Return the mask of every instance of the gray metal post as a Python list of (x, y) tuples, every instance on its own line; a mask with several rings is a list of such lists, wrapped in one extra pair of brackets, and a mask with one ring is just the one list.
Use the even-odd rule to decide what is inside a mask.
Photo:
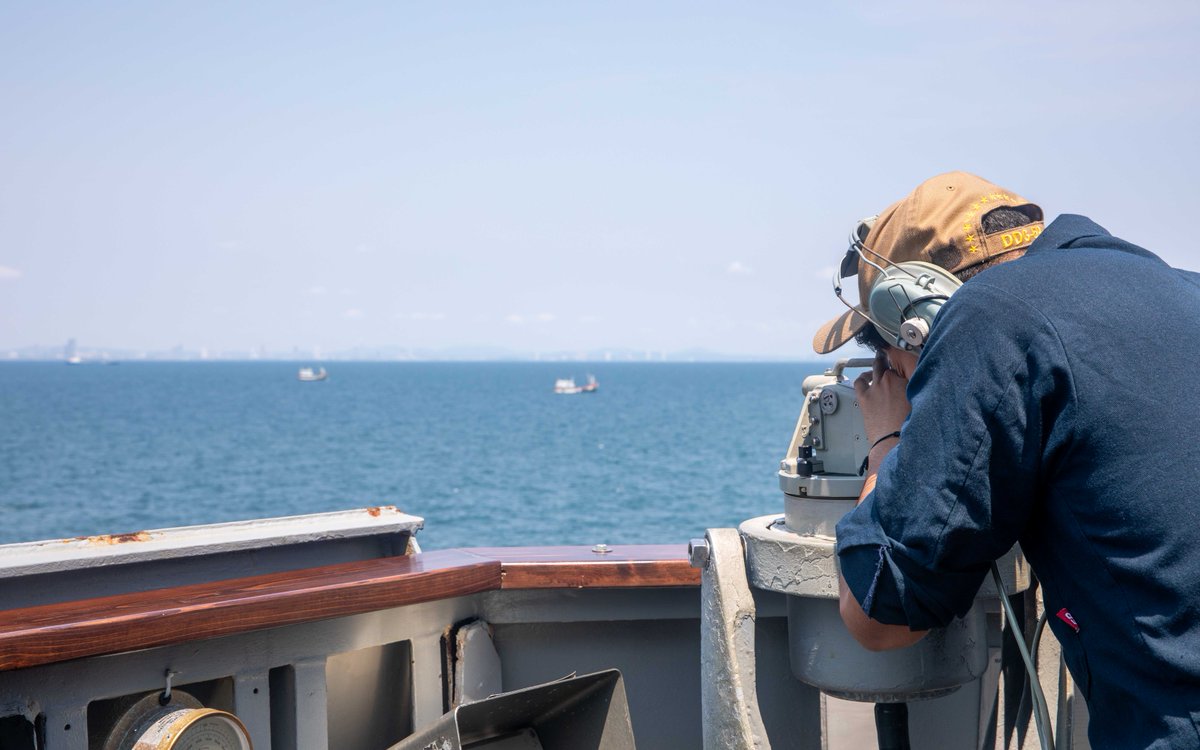
[(702, 563), (701, 656), (703, 739), (705, 750), (769, 750), (770, 746), (757, 702), (755, 656), (755, 604), (747, 581), (741, 536), (736, 529), (710, 529), (707, 533), (707, 559)]

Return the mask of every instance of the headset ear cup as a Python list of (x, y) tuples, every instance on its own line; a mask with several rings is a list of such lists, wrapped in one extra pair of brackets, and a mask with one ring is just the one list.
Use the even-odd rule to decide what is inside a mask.
[(885, 273), (879, 274), (872, 284), (867, 303), (871, 321), (884, 338), (899, 348), (919, 350), (928, 338), (934, 319), (944, 303), (963, 283), (940, 266), (918, 261), (908, 261), (890, 266)]

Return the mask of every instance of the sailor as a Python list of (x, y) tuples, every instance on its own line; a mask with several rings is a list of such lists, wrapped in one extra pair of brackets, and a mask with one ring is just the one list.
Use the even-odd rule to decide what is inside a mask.
[[(842, 617), (857, 640), (872, 651), (903, 647), (967, 612), (991, 564), (1018, 541), (1042, 588), (1048, 621), (1090, 714), (1089, 737), (1094, 748), (1200, 748), (1200, 399), (1195, 382), (1200, 360), (1200, 274), (1174, 269), (1147, 250), (1117, 238), (1083, 215), (1063, 215), (1044, 227), (1041, 208), (976, 176), (958, 172), (933, 177), (855, 231), (840, 276), (859, 276), (860, 303), (820, 329), (813, 342), (817, 353), (828, 354), (853, 339), (877, 352), (875, 367), (854, 382), (871, 447), (860, 504), (837, 525)], [(930, 262), (958, 278), (921, 294), (921, 266), (898, 266), (906, 261)]]

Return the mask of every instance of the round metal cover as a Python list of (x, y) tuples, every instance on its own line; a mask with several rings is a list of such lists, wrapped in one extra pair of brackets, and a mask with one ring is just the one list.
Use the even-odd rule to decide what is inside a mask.
[(824, 389), (820, 396), (820, 405), (822, 413), (828, 415), (833, 413), (838, 408), (838, 398), (836, 392), (831, 389)]

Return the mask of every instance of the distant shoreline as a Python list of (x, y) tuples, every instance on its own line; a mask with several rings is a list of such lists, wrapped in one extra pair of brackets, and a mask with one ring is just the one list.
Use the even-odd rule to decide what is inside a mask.
[(684, 359), (651, 359), (647, 360), (623, 359), (539, 359), (507, 358), (485, 359), (453, 358), (435, 359), (341, 358), (210, 358), (206, 359), (153, 357), (139, 358), (84, 359), (80, 362), (70, 363), (61, 358), (0, 358), (0, 365), (11, 364), (57, 364), (75, 367), (151, 364), (276, 364), (305, 365), (315, 363), (378, 364), (536, 364), (559, 365), (650, 365), (693, 364), (804, 364), (808, 365), (830, 363), (835, 360), (816, 360), (787, 357)]

